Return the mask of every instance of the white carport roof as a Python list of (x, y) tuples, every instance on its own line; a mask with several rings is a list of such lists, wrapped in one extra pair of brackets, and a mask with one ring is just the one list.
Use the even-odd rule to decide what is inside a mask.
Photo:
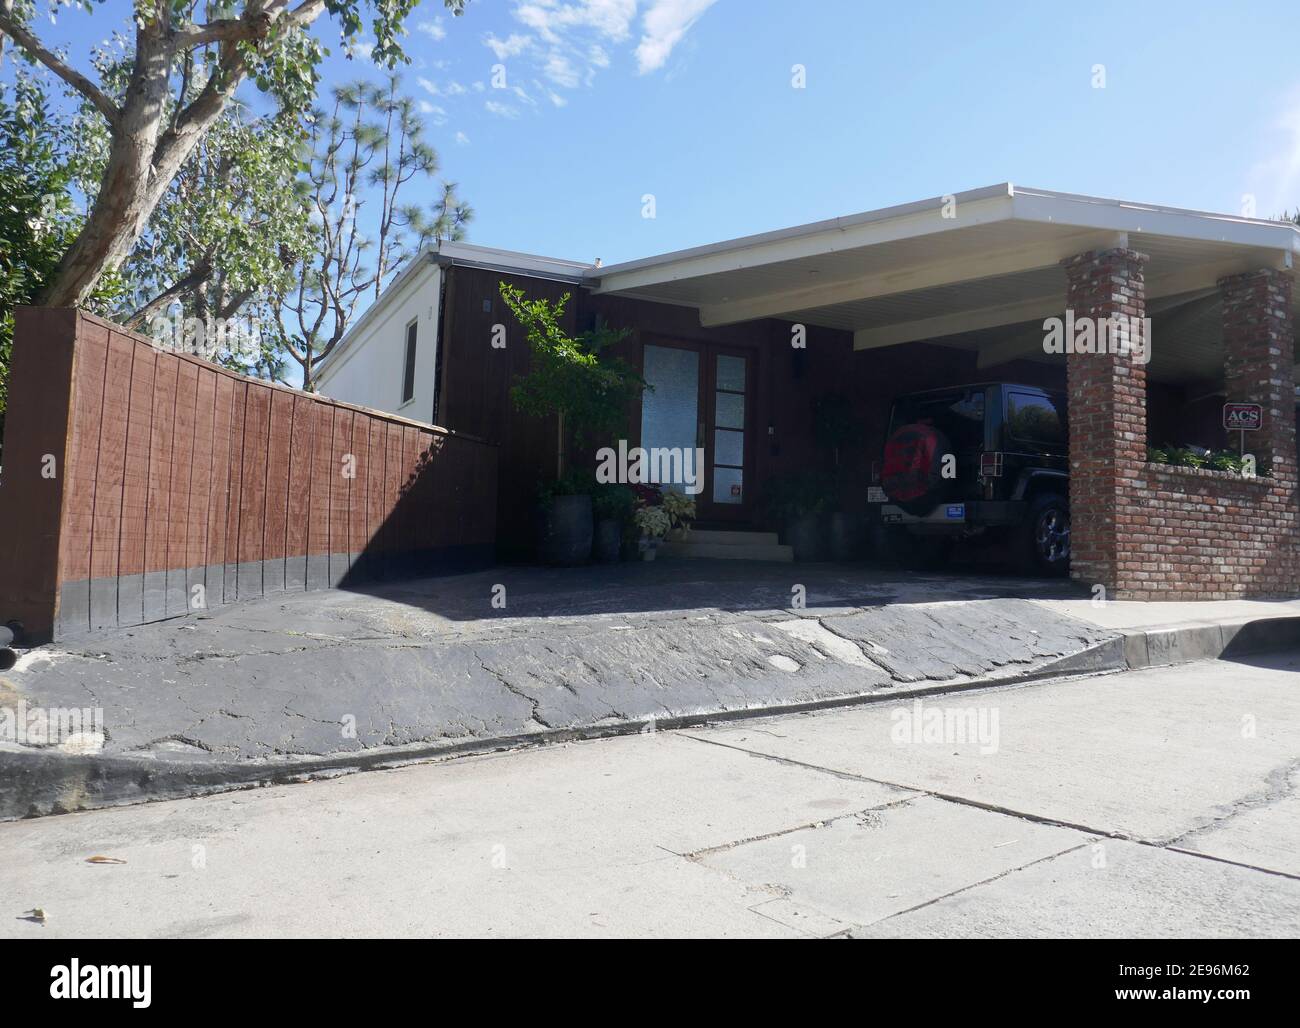
[(1216, 375), (1220, 361), (1213, 291), (1223, 275), (1264, 267), (1290, 269), (1300, 246), (1300, 227), (1287, 223), (1018, 187), (1008, 183), (585, 271), (582, 279), (595, 293), (623, 295), (698, 308), (702, 325), (714, 326), (772, 317), (852, 331), (858, 350), (944, 336), (945, 344), (980, 349), (982, 365), (1041, 350), (1041, 320), (1063, 311), (1066, 281), (1060, 260), (1087, 250), (1126, 245), (1150, 256), (1146, 277), (1149, 310), (1156, 319), (1156, 339), (1163, 335), (1161, 320), (1177, 318), (1177, 361), (1161, 361), (1157, 344), (1152, 376), (1191, 380)]

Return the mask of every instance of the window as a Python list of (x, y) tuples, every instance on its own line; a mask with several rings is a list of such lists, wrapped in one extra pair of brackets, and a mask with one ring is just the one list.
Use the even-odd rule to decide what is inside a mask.
[(984, 443), (985, 394), (982, 389), (935, 393), (925, 393), (901, 399), (895, 406), (891, 423), (890, 434), (904, 425), (916, 422), (930, 424), (947, 435), (957, 453), (978, 450)]
[(1006, 420), (1010, 434), (1014, 439), (1033, 444), (1064, 445), (1063, 417), (1051, 399), (1041, 395), (1016, 392), (1010, 392), (1007, 398)]
[(417, 337), (417, 322), (413, 321), (407, 327), (401, 401), (402, 405), (412, 400), (414, 396)]

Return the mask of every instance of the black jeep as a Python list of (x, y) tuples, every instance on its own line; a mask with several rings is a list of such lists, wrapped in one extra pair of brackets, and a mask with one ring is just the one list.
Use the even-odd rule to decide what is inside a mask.
[(882, 555), (920, 566), (936, 566), (946, 561), (955, 540), (1008, 543), (1017, 567), (1037, 574), (1066, 574), (1071, 550), (1068, 490), (1067, 406), (1065, 394), (1012, 383), (994, 382), (931, 390), (902, 396), (894, 401), (883, 459), (875, 467), (869, 499), (878, 514), (877, 537)]

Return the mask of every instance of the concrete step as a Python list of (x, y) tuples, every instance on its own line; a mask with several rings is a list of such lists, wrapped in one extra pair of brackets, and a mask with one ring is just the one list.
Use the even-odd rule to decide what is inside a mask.
[(738, 530), (691, 529), (684, 541), (690, 543), (737, 545), (778, 545), (778, 533)]
[(793, 562), (792, 547), (770, 543), (749, 544), (739, 543), (717, 543), (693, 541), (689, 542), (666, 542), (660, 548), (658, 556), (665, 558), (706, 559), (728, 559), (758, 561)]

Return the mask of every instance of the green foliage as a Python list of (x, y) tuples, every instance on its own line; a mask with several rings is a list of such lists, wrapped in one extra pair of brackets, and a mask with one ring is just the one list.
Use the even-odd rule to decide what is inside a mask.
[[(81, 218), (75, 209), (69, 189), (73, 173), (69, 166), (69, 155), (75, 144), (72, 124), (53, 113), (46, 90), (39, 78), (18, 67), (11, 83), (0, 84), (0, 435), (7, 404), (15, 306), (32, 303), (56, 270), (69, 241), (80, 228)], [(103, 295), (118, 287), (118, 283), (113, 279), (100, 286)]]
[(1147, 446), (1147, 459), (1148, 463), (1169, 464), (1169, 455), (1166, 449)]
[(538, 489), (539, 508), (544, 511), (549, 510), (555, 497), (560, 496), (573, 496), (590, 495), (594, 497), (605, 488), (597, 482), (594, 472), (586, 469), (572, 469), (567, 471), (557, 479), (540, 483)]
[(1168, 456), (1168, 463), (1172, 465), (1195, 468), (1202, 468), (1206, 462), (1205, 458), (1190, 448), (1170, 446), (1165, 448)]
[(596, 521), (608, 519), (615, 520), (624, 525), (630, 520), (637, 501), (636, 493), (629, 486), (613, 483), (596, 484), (593, 494), (593, 510)]
[(543, 299), (528, 300), (521, 289), (502, 282), (499, 289), (504, 302), (526, 331), (532, 358), (529, 372), (517, 379), (511, 390), (512, 404), (523, 413), (538, 417), (560, 414), (578, 442), (613, 439), (626, 430), (629, 405), (645, 386), (644, 381), (626, 362), (607, 353), (608, 348), (627, 336), (627, 330), (611, 330), (603, 325), (575, 337), (568, 334), (560, 323), (571, 295), (566, 292), (556, 304)]
[(840, 451), (856, 442), (861, 434), (861, 425), (854, 412), (853, 404), (848, 396), (841, 394), (828, 394), (817, 399), (813, 405), (814, 423), (814, 436), (819, 446), (831, 453), (837, 467), (840, 462)]
[(773, 522), (781, 524), (805, 515), (826, 512), (836, 500), (837, 492), (833, 477), (824, 472), (815, 470), (794, 471), (772, 477), (765, 488), (762, 507)]
[(392, 75), (383, 83), (354, 82), (333, 89), (329, 106), (309, 113), (309, 157), (304, 167), (305, 206), (312, 222), (306, 243), (289, 250), (289, 287), (281, 291), (276, 331), (288, 354), (303, 368), (303, 388), (314, 391), (316, 369), (344, 335), (362, 299), (377, 298), (403, 264), (424, 247), (441, 239), (462, 239), (474, 210), (457, 197), (455, 183), (443, 183), (439, 198), (426, 206), (403, 203), (404, 190), (421, 189), (438, 168), (437, 152), (423, 139), (424, 127), (412, 99), (402, 94), (400, 80)]

